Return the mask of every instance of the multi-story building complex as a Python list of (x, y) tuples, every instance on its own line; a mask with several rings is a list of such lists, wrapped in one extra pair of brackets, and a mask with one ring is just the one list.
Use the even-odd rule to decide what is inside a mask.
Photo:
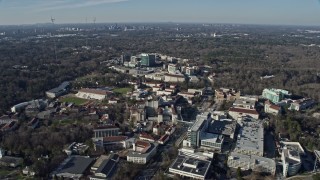
[(202, 149), (206, 149), (218, 151), (220, 152), (222, 148), (222, 145), (224, 141), (224, 139), (223, 135), (214, 134), (210, 133), (203, 133), (201, 137), (201, 147)]
[(276, 164), (274, 160), (272, 159), (254, 155), (247, 155), (234, 152), (231, 152), (230, 157), (229, 155), (227, 163), (229, 167), (235, 168), (239, 168), (239, 167), (243, 170), (247, 170), (252, 169), (253, 171), (270, 173), (270, 174), (274, 175), (276, 171)]
[(298, 111), (302, 111), (307, 109), (311, 107), (315, 104), (315, 101), (309, 98), (302, 98), (304, 99), (300, 99), (292, 102), (289, 108), (289, 110)]
[(219, 88), (221, 89), (216, 89), (215, 92), (215, 102), (220, 103), (224, 101), (235, 101), (235, 100), (240, 98), (240, 91), (238, 91), (233, 89)]
[(262, 93), (262, 96), (267, 99), (276, 104), (278, 103), (287, 97), (289, 97), (291, 94), (290, 95), (289, 91), (280, 89), (275, 89), (271, 88), (273, 89), (264, 89)]
[(210, 123), (208, 128), (208, 132), (211, 133), (219, 135), (223, 135), (225, 141), (231, 140), (232, 141), (234, 139), (235, 133), (237, 126), (237, 122), (231, 119), (221, 119), (217, 120), (214, 120)]
[(143, 53), (141, 54), (141, 58), (140, 65), (142, 66), (151, 67), (155, 65), (156, 57), (156, 55), (154, 54), (147, 54)]
[(113, 136), (117, 136), (119, 135), (119, 131), (120, 129), (118, 127), (110, 125), (105, 125), (107, 126), (100, 126), (96, 127), (93, 129), (94, 133), (94, 139), (101, 139), (105, 137)]
[(207, 128), (207, 121), (206, 117), (201, 117), (201, 115), (193, 125), (192, 127), (188, 129), (187, 136), (188, 137), (187, 140), (184, 140), (183, 145), (189, 147), (199, 147), (200, 145), (200, 141), (202, 133), (204, 133)]
[(302, 161), (300, 156), (305, 154), (305, 152), (299, 142), (280, 142), (281, 147), (280, 151), (282, 163), (283, 169), (282, 167), (284, 177), (292, 176), (296, 174), (297, 174), (301, 167)]
[(146, 164), (156, 153), (158, 145), (157, 143), (152, 143), (145, 141), (140, 140), (136, 140), (133, 145), (133, 149), (128, 151), (127, 157), (127, 161), (132, 162), (138, 164)]
[(186, 177), (194, 179), (198, 179), (202, 180), (206, 179), (207, 174), (210, 168), (211, 162), (211, 161), (193, 158), (188, 156), (178, 155), (177, 157), (171, 165), (170, 164), (169, 171), (170, 173), (180, 175), (178, 176)]
[(264, 149), (263, 144), (264, 146), (264, 131), (263, 124), (258, 120), (250, 118), (244, 118), (242, 122), (242, 127), (240, 128), (236, 144), (234, 151), (235, 152), (247, 155), (252, 155), (263, 156)]

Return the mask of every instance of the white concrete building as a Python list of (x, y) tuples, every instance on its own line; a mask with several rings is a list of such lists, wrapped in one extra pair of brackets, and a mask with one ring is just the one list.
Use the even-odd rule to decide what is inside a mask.
[(197, 159), (192, 157), (186, 156), (178, 155), (174, 162), (170, 165), (169, 170), (170, 173), (179, 175), (180, 176), (186, 177), (194, 179), (198, 179), (202, 180), (206, 179), (207, 174), (210, 168), (211, 162), (212, 161)]
[(259, 113), (254, 109), (245, 109), (233, 107), (229, 108), (228, 114), (234, 119), (237, 120), (240, 118), (247, 116), (249, 116), (255, 119), (259, 119)]
[(181, 82), (185, 82), (185, 76), (181, 74), (165, 74), (164, 77), (165, 78), (164, 81), (167, 82), (175, 82), (173, 83)]
[(104, 90), (96, 89), (82, 88), (84, 89), (80, 89), (76, 95), (77, 97), (85, 99), (91, 99), (102, 100), (107, 98), (108, 96), (108, 95), (112, 94), (112, 92)]
[(133, 149), (128, 152), (127, 156), (127, 160), (128, 162), (132, 162), (138, 164), (145, 164), (156, 154), (158, 145), (157, 143), (148, 143), (150, 142), (140, 140), (136, 140), (136, 141), (133, 145)]
[(283, 176), (285, 177), (292, 176), (296, 174), (297, 174), (300, 169), (302, 164), (301, 155), (304, 155), (305, 153), (304, 149), (302, 147), (299, 142), (280, 142), (281, 149), (281, 157), (283, 169)]
[(276, 171), (276, 164), (274, 160), (269, 158), (262, 157), (254, 155), (246, 155), (234, 152), (231, 152), (230, 157), (229, 155), (227, 163), (230, 168), (236, 168), (240, 167), (243, 170), (247, 170), (252, 169), (253, 171), (270, 173), (270, 174), (274, 175)]

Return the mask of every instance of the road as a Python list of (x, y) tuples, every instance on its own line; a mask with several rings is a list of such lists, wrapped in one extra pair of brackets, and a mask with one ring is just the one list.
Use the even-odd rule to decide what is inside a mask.
[(162, 163), (162, 158), (163, 154), (169, 151), (171, 147), (174, 147), (177, 140), (187, 131), (188, 125), (183, 124), (180, 128), (176, 128), (178, 129), (170, 136), (170, 140), (164, 145), (159, 145), (157, 152), (152, 161), (148, 163), (146, 167), (135, 179), (138, 180), (150, 180), (157, 172), (160, 168)]

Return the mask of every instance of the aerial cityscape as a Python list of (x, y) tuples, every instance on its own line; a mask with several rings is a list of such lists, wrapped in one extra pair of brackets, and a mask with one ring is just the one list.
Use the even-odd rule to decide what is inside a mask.
[[(278, 180), (320, 180), (320, 20), (312, 16), (320, 17), (320, 1), (311, 1), (301, 5), (301, 1), (292, 0), (292, 9), (285, 8), (287, 0), (278, 3), (272, 0), (264, 8), (251, 0), (243, 0), (243, 4), (231, 1), (230, 13), (219, 10), (228, 6), (220, 0), (197, 3), (190, 0), (154, 2), (143, 0), (72, 0), (46, 1), (34, 0), (18, 1), (0, 0), (0, 179), (34, 179), (133, 180), (197, 179)], [(294, 14), (299, 6), (304, 16)], [(268, 7), (273, 16), (263, 14)], [(239, 5), (239, 11), (235, 10), (234, 5)], [(280, 16), (282, 7), (284, 15)]]

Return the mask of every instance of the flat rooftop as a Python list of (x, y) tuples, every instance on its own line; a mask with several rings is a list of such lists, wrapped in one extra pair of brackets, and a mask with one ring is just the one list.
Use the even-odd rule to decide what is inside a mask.
[(178, 155), (174, 162), (170, 165), (169, 170), (170, 173), (170, 169), (183, 172), (190, 173), (201, 176), (205, 177), (211, 164), (211, 162), (210, 161), (202, 160), (186, 156), (180, 155)]
[(237, 121), (236, 123), (236, 121), (225, 119), (227, 120), (220, 119), (222, 120), (216, 120), (212, 121), (208, 129), (209, 132), (212, 133), (225, 135), (229, 136), (235, 132), (236, 128)]
[(68, 173), (71, 174), (83, 174), (89, 166), (94, 160), (95, 159), (84, 156), (69, 156), (68, 158), (64, 160), (64, 162), (60, 164), (60, 165), (54, 174)]
[(146, 153), (142, 153), (131, 150), (129, 150), (127, 156), (134, 157), (147, 157), (154, 148), (157, 148), (158, 144), (156, 143), (150, 143), (151, 147), (148, 149)]
[(232, 159), (236, 161), (245, 162), (250, 162), (255, 164), (258, 165), (270, 167), (275, 169), (276, 168), (276, 164), (274, 160), (272, 159), (259, 156), (253, 155), (246, 155), (234, 152), (231, 152), (229, 159)]
[(292, 165), (301, 163), (301, 161), (299, 153), (296, 151), (291, 150), (287, 149), (284, 149), (283, 151), (285, 159), (286, 162), (290, 164), (288, 165)]
[(294, 151), (300, 154), (305, 154), (305, 152), (303, 148), (302, 147), (299, 142), (281, 142), (281, 146), (284, 148), (285, 147), (290, 150), (293, 151)]
[(200, 127), (206, 122), (204, 122), (207, 118), (207, 117), (203, 115), (199, 115), (201, 116), (198, 116), (196, 121), (192, 126), (190, 129), (192, 131), (197, 131), (202, 128)]
[(201, 141), (204, 141), (214, 143), (221, 143), (222, 139), (223, 139), (222, 135), (215, 134), (209, 133), (203, 133), (201, 137)]
[(263, 124), (259, 121), (261, 120), (256, 120), (252, 118), (246, 118), (243, 122), (243, 126), (242, 126), (238, 135), (238, 137), (236, 145), (236, 149), (239, 150), (257, 151), (263, 153), (264, 146), (263, 148), (264, 142), (264, 131)]

